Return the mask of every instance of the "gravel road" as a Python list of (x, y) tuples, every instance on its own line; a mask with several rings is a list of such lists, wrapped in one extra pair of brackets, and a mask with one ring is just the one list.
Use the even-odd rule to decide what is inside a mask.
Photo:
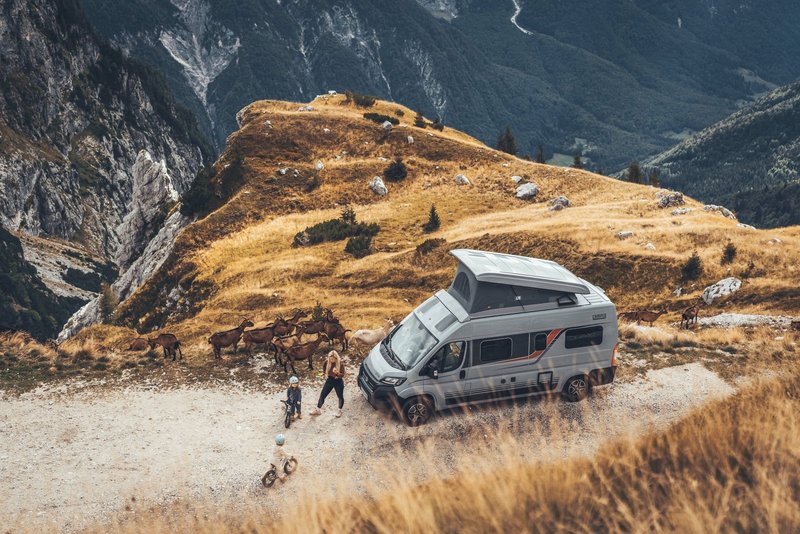
[[(75, 390), (63, 384), (16, 396), (0, 395), (0, 524), (13, 530), (50, 529), (71, 531), (133, 513), (144, 507), (179, 501), (203, 502), (229, 510), (254, 502), (276, 514), (286, 499), (312, 498), (388, 488), (402, 480), (447, 475), (464, 462), (486, 467), (492, 463), (485, 453), (463, 447), (469, 436), (485, 434), (488, 445), (497, 433), (514, 436), (521, 461), (550, 460), (589, 454), (610, 439), (664, 427), (709, 398), (730, 394), (734, 389), (699, 363), (652, 371), (643, 377), (597, 389), (589, 400), (575, 405), (556, 400), (537, 400), (470, 408), (464, 413), (446, 413), (421, 428), (408, 428), (395, 419), (375, 411), (364, 401), (353, 382), (347, 383), (345, 416), (334, 418), (335, 394), (328, 398), (327, 409), (320, 417), (305, 416), (288, 430), (286, 449), (300, 460), (300, 468), (285, 484), (266, 491), (259, 484), (271, 453), (274, 434), (282, 431), (280, 393), (261, 392), (237, 383), (168, 389), (142, 383), (123, 387), (86, 387)], [(306, 412), (310, 408), (319, 390), (305, 388)]]

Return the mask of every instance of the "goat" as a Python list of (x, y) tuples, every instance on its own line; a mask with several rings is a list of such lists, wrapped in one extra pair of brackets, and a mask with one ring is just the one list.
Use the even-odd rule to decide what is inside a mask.
[(164, 354), (164, 358), (167, 358), (171, 353), (172, 357), (172, 361), (176, 361), (176, 355), (180, 355), (181, 361), (183, 358), (180, 341), (178, 340), (176, 336), (170, 333), (163, 333), (154, 338), (147, 338), (150, 350), (155, 349), (156, 345), (162, 346)]
[(295, 334), (279, 337), (277, 337), (272, 340), (272, 345), (275, 350), (276, 364), (283, 365), (281, 358), (281, 355), (289, 348), (301, 344), (301, 334)]
[(312, 320), (300, 322), (295, 325), (295, 333), (300, 335), (305, 334), (319, 334), (323, 332), (325, 328), (326, 321), (322, 320)]
[(372, 330), (368, 329), (360, 329), (354, 332), (350, 337), (348, 341), (348, 347), (358, 346), (370, 347), (374, 346), (386, 337), (391, 329), (394, 325), (393, 321), (387, 318), (385, 325), (380, 328)]
[(618, 315), (618, 320), (622, 321), (631, 322), (636, 321), (636, 316), (637, 312), (635, 311), (629, 311), (627, 312), (623, 312), (619, 314)]
[(348, 351), (348, 342), (346, 334), (351, 331), (346, 329), (338, 322), (324, 322), (323, 327), (323, 332), (331, 344), (335, 344), (337, 340), (341, 342), (343, 351)]
[(691, 324), (696, 324), (698, 320), (699, 310), (704, 303), (701, 299), (697, 299), (699, 300), (693, 305), (687, 308), (682, 312), (681, 317), (680, 327), (683, 328), (685, 323), (686, 329), (689, 329)]
[(235, 355), (240, 340), (245, 328), (254, 326), (253, 322), (245, 318), (238, 327), (226, 331), (214, 333), (209, 339), (208, 342), (212, 345), (215, 359), (221, 358), (221, 349), (226, 347), (233, 346), (233, 352)]
[(149, 343), (147, 339), (140, 337), (130, 339), (127, 348), (124, 350), (129, 351), (142, 351), (148, 349)]
[(259, 344), (265, 344), (265, 350), (268, 350), (271, 345), (271, 341), (275, 336), (275, 327), (274, 323), (266, 326), (266, 327), (248, 330), (243, 332), (242, 341), (249, 356), (252, 356), (251, 346)]
[(655, 321), (668, 310), (665, 309), (657, 312), (646, 310), (642, 310), (636, 311), (636, 321), (638, 325), (643, 321), (649, 323), (651, 327)]
[(287, 358), (283, 365), (284, 367), (284, 371), (287, 372), (286, 363), (288, 363), (292, 370), (293, 375), (297, 373), (293, 365), (294, 361), (307, 359), (309, 364), (309, 369), (313, 369), (313, 356), (316, 352), (323, 341), (329, 339), (324, 334), (320, 334), (316, 340), (288, 348), (285, 352)]

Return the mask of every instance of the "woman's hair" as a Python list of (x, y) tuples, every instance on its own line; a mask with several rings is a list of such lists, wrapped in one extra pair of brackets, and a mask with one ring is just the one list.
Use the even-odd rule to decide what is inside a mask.
[(330, 367), (330, 357), (334, 356), (335, 359), (334, 368), (335, 370), (336, 368), (341, 375), (343, 372), (343, 364), (341, 360), (340, 356), (336, 350), (332, 350), (326, 355), (325, 368), (325, 372), (327, 373), (331, 371)]

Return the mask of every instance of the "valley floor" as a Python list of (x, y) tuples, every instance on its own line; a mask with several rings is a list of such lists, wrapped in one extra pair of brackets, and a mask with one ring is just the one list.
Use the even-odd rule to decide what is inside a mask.
[[(285, 393), (231, 381), (214, 386), (164, 388), (152, 381), (106, 386), (66, 381), (18, 395), (0, 393), (0, 433), (3, 437), (0, 448), (0, 523), (12, 531), (38, 531), (45, 528), (73, 531), (98, 523), (133, 518), (137, 512), (172, 502), (202, 503), (209, 515), (265, 508), (275, 519), (283, 506), (321, 496), (343, 495), (390, 487), (401, 478), (423, 481), (433, 476), (447, 476), (468, 461), (479, 469), (491, 469), (492, 461), (477, 449), (472, 455), (462, 444), (470, 437), (491, 441), (495, 434), (514, 435), (521, 462), (589, 455), (607, 441), (666, 427), (709, 399), (732, 394), (735, 389), (699, 362), (649, 371), (643, 376), (629, 375), (611, 386), (598, 388), (589, 400), (580, 404), (543, 400), (469, 408), (466, 415), (447, 412), (421, 428), (408, 428), (396, 419), (373, 410), (360, 395), (352, 377), (346, 388), (345, 416), (334, 418), (335, 396), (329, 397), (321, 417), (306, 416), (284, 431), (279, 400)], [(279, 432), (287, 434), (287, 451), (299, 459), (300, 467), (285, 484), (266, 491), (259, 482), (271, 456), (273, 435)], [(315, 384), (304, 389), (306, 413), (311, 410), (319, 390)], [(255, 363), (268, 364), (263, 354)]]

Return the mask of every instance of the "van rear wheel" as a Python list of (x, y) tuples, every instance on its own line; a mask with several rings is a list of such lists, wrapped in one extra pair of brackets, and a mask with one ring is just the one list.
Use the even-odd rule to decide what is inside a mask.
[(585, 376), (575, 376), (568, 380), (562, 392), (562, 396), (569, 402), (578, 402), (585, 399), (588, 395), (590, 386), (588, 378)]
[(403, 405), (402, 411), (405, 422), (410, 426), (418, 426), (427, 422), (431, 417), (433, 410), (432, 404), (426, 397), (413, 397), (407, 400)]

